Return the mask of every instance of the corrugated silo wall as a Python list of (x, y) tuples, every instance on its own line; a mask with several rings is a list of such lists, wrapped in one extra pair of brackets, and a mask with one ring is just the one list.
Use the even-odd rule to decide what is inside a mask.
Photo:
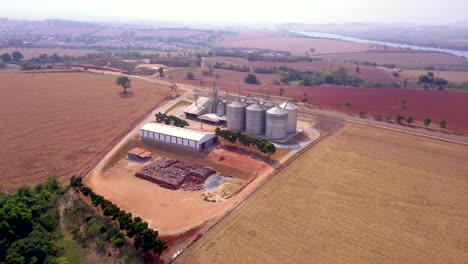
[(266, 113), (266, 112), (263, 108), (263, 110), (259, 109), (251, 110), (247, 108), (246, 111), (246, 132), (250, 134), (257, 135), (261, 135), (265, 133)]
[(267, 112), (266, 115), (266, 125), (265, 136), (270, 139), (282, 139), (286, 138), (287, 134), (287, 121), (288, 115), (286, 114), (271, 114)]
[(288, 109), (287, 128), (287, 133), (295, 133), (297, 129), (297, 109)]
[(230, 130), (237, 131), (241, 131), (245, 130), (245, 106), (243, 107), (237, 107), (229, 105), (227, 107), (227, 128)]

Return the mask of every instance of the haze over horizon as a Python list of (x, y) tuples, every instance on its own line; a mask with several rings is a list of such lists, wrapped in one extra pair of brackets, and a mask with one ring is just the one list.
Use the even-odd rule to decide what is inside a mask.
[(118, 0), (111, 1), (107, 0), (96, 1), (88, 0), (81, 0), (77, 6), (75, 1), (55, 0), (16, 0), (14, 1), (3, 1), (0, 16), (5, 18), (34, 20), (41, 19), (63, 19), (89, 21), (123, 22), (136, 21), (163, 21), (185, 23), (309, 23), (348, 23), (361, 22), (384, 23), (410, 23), (431, 25), (455, 23), (468, 20), (466, 13), (468, 9), (468, 1), (464, 0), (429, 1), (417, 0), (410, 1), (402, 0), (387, 1), (375, 0), (291, 0), (286, 3), (279, 4), (271, 1), (256, 1), (240, 0), (236, 1), (212, 0), (202, 0), (194, 1), (176, 0), (164, 2), (157, 2), (145, 0), (135, 0), (131, 2)]

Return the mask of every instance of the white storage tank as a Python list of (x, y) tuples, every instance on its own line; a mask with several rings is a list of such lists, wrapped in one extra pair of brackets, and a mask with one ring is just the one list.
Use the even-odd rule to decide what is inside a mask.
[(250, 105), (246, 108), (246, 132), (253, 135), (261, 135), (265, 133), (265, 125), (266, 119), (265, 121), (266, 109), (257, 102)]
[(297, 129), (297, 116), (298, 108), (296, 105), (289, 101), (286, 101), (280, 105), (279, 106), (284, 109), (288, 112), (287, 125), (287, 133), (295, 133)]
[(287, 124), (288, 112), (284, 109), (278, 106), (274, 106), (266, 111), (266, 123), (265, 136), (268, 138), (273, 140), (278, 139), (282, 139), (286, 138), (287, 134)]
[(238, 100), (236, 100), (231, 103), (227, 105), (227, 128), (230, 130), (237, 131), (241, 131), (245, 130), (245, 105), (242, 101)]

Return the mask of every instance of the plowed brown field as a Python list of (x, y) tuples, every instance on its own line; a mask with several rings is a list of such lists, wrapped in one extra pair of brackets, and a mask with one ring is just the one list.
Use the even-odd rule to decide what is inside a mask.
[(237, 34), (226, 36), (221, 40), (216, 43), (218, 46), (240, 48), (250, 48), (267, 49), (288, 51), (297, 55), (304, 55), (312, 48), (316, 49), (314, 54), (340, 53), (353, 52), (364, 52), (368, 50), (371, 50), (370, 45), (366, 44), (356, 43), (338, 40), (308, 38), (302, 37), (295, 37), (287, 35), (262, 33), (258, 32), (240, 32)]
[(468, 259), (468, 202), (468, 166), (466, 162), (468, 147), (385, 130), (354, 125), (349, 125), (321, 142), (287, 167), (237, 209), (209, 231), (180, 257), (175, 263), (331, 263), (335, 264), (346, 263), (466, 263)]
[(168, 88), (142, 82), (134, 81), (129, 96), (121, 96), (122, 89), (114, 84), (116, 77), (82, 73), (52, 73), (50, 74), (0, 74), (1, 87), (0, 92), (0, 145), (2, 149), (0, 156), (0, 190), (10, 190), (25, 184), (34, 184), (53, 174), (58, 174), (66, 178), (84, 171), (91, 166), (93, 161), (115, 141), (122, 136), (140, 119), (162, 101), (168, 92)]

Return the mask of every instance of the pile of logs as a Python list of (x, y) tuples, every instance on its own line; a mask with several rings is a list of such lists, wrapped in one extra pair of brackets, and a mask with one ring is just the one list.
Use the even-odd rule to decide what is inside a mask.
[(198, 164), (190, 164), (177, 160), (162, 158), (142, 168), (141, 171), (136, 173), (135, 176), (156, 183), (162, 187), (174, 190), (181, 188), (185, 190), (195, 191), (202, 190), (205, 180), (210, 176), (216, 173), (216, 171), (209, 167)]

